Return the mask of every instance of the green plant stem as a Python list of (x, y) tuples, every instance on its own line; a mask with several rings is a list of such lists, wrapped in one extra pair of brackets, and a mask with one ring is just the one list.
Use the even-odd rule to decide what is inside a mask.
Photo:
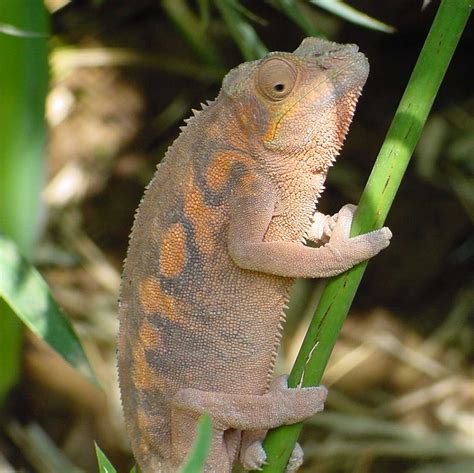
[[(6, 26), (6, 30), (13, 29), (25, 35), (11, 35), (4, 32), (0, 32), (0, 85), (1, 95), (0, 120), (0, 231), (14, 239), (24, 255), (30, 255), (37, 233), (37, 228), (45, 139), (44, 105), (47, 89), (48, 70), (47, 65), (47, 36), (48, 28), (46, 11), (42, 0), (3, 0), (0, 9), (0, 23)], [(0, 405), (1, 407), (7, 394), (19, 377), (20, 367), (21, 324), (9, 307), (2, 301), (0, 305)]]
[[(400, 103), (361, 198), (354, 220), (351, 233), (353, 236), (382, 227), (420, 135), (438, 90), (455, 49), (469, 16), (471, 8), (471, 0), (443, 0), (431, 28)], [(319, 385), (325, 368), (368, 262), (363, 262), (347, 272), (328, 281), (289, 378), (289, 387)], [(270, 431), (264, 443), (268, 462), (261, 471), (269, 473), (283, 472), (302, 428), (302, 424), (295, 424)]]

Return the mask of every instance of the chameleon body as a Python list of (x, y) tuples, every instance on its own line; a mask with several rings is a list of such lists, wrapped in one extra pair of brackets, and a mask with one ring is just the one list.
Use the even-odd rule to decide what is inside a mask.
[[(355, 45), (341, 45), (310, 37), (293, 53), (271, 53), (261, 60), (245, 63), (227, 73), (219, 96), (192, 117), (167, 152), (141, 202), (132, 231), (121, 291), (118, 355), (120, 385), (127, 429), (136, 459), (143, 472), (172, 472), (178, 469), (192, 445), (199, 416), (207, 410), (213, 418), (213, 440), (205, 471), (227, 473), (238, 458), (247, 469), (260, 467), (266, 459), (260, 442), (268, 429), (281, 425), (301, 421), (322, 409), (327, 390), (323, 387), (288, 389), (284, 377), (271, 384), (271, 375), (281, 334), (289, 289), (295, 277), (325, 277), (337, 275), (388, 246), (391, 235), (387, 228), (354, 238), (348, 238), (354, 207), (345, 205), (335, 217), (316, 213), (316, 203), (328, 171), (342, 145), (368, 72), (368, 62)], [(297, 445), (288, 469), (294, 471), (302, 462), (302, 451)], [(305, 246), (307, 240), (315, 241), (318, 247)]]

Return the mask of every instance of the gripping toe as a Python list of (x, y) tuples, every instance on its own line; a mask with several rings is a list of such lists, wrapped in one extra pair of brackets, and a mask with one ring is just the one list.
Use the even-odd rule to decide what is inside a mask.
[(285, 471), (285, 473), (293, 473), (297, 471), (301, 466), (303, 464), (303, 460), (304, 456), (303, 450), (299, 444), (300, 443), (296, 443), (291, 455)]
[(244, 469), (249, 470), (261, 470), (262, 466), (266, 464), (266, 454), (263, 448), (261, 441), (255, 441), (249, 445), (241, 455), (240, 459)]

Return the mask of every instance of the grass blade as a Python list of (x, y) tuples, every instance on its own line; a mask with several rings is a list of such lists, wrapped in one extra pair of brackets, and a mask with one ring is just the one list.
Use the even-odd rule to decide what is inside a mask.
[(17, 248), (13, 242), (0, 236), (0, 282), (0, 297), (10, 308), (33, 332), (47, 343), (72, 366), (96, 385), (98, 384), (78, 338), (70, 323), (53, 298), (45, 281), (32, 265), (24, 258), (20, 254)]
[(212, 436), (212, 424), (210, 415), (206, 413), (200, 417), (197, 427), (197, 435), (192, 449), (187, 458), (184, 465), (179, 470), (180, 473), (197, 473), (202, 472), (210, 449)]
[(258, 36), (254, 28), (243, 16), (239, 10), (235, 6), (235, 2), (231, 0), (215, 0), (215, 4), (219, 10), (229, 30), (246, 61), (255, 60), (265, 56), (268, 52), (268, 50)]
[(209, 26), (211, 17), (210, 14), (210, 5), (209, 0), (198, 0), (197, 3), (199, 11), (199, 15), (201, 24), (203, 28), (207, 28)]
[(313, 4), (350, 22), (372, 29), (389, 33), (396, 31), (395, 28), (359, 11), (339, 0), (308, 0)]
[(5, 33), (3, 34), (19, 37), (31, 38), (38, 37), (47, 37), (46, 33), (40, 33), (32, 31), (28, 31), (17, 28), (10, 24), (0, 23), (0, 33)]
[[(351, 234), (355, 235), (380, 228), (384, 222), (427, 118), (433, 102), (471, 11), (470, 0), (443, 0), (440, 6), (380, 152), (361, 199), (353, 224)], [(328, 281), (289, 378), (289, 385), (295, 388), (302, 379), (302, 386), (318, 385), (320, 381), (326, 365), (366, 267), (366, 262), (356, 266), (347, 272)], [(302, 423), (289, 426), (284, 426), (269, 432), (264, 444), (268, 462), (262, 470), (268, 473), (283, 472), (302, 427)]]
[(116, 473), (116, 470), (108, 459), (104, 453), (100, 448), (96, 442), (95, 444), (96, 455), (97, 459), (100, 473)]
[[(204, 63), (216, 66), (221, 65), (222, 62), (217, 51), (212, 43), (207, 36), (205, 29), (207, 25), (202, 19), (198, 18), (190, 8), (186, 1), (182, 0), (162, 0), (162, 7), (184, 37), (196, 52), (200, 56)], [(201, 12), (206, 15), (206, 7), (201, 3)]]
[(293, 0), (275, 0), (273, 3), (289, 18), (301, 28), (307, 35), (312, 36), (318, 36), (316, 37), (324, 36), (321, 30), (318, 29), (307, 15), (301, 10), (300, 6), (297, 1)]

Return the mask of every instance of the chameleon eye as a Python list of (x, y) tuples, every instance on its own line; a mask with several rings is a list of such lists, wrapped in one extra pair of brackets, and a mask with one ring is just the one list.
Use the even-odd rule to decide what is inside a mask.
[(278, 101), (283, 99), (288, 96), (293, 89), (296, 81), (296, 70), (286, 61), (279, 58), (270, 58), (262, 64), (257, 74), (257, 85), (260, 91), (268, 98), (274, 101)]

